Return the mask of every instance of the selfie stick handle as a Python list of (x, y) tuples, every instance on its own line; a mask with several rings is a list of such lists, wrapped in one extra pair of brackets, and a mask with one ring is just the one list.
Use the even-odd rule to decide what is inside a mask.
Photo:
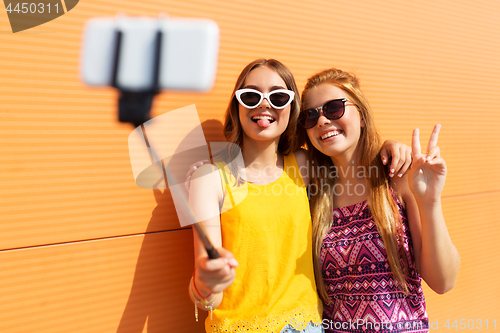
[(161, 53), (161, 49), (163, 37), (162, 31), (158, 29), (155, 39), (155, 46), (153, 64), (153, 80), (151, 88), (139, 91), (127, 90), (120, 87), (117, 81), (123, 34), (120, 30), (115, 30), (115, 39), (112, 74), (112, 81), (111, 85), (120, 91), (120, 96), (118, 101), (119, 117), (119, 122), (131, 123), (136, 127), (150, 119), (150, 112), (154, 96), (159, 93), (159, 76)]
[(193, 225), (197, 232), (199, 237), (203, 244), (208, 255), (209, 259), (216, 259), (220, 257), (219, 253), (218, 252), (213, 246), (208, 237), (201, 226), (200, 223), (195, 222)]

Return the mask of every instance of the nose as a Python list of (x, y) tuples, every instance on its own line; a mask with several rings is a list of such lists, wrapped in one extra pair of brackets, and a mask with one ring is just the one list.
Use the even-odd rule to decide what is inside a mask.
[(325, 118), (322, 108), (318, 108), (319, 116), (318, 120), (318, 124), (319, 126), (323, 126), (331, 123), (330, 118), (329, 120), (326, 116)]
[(262, 102), (260, 103), (259, 107), (264, 107), (271, 108), (271, 106), (267, 98), (263, 98)]

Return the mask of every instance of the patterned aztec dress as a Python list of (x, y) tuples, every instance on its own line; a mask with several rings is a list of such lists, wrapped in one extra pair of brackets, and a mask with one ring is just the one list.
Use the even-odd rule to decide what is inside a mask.
[(398, 283), (391, 272), (384, 244), (378, 232), (366, 200), (358, 204), (334, 209), (332, 227), (324, 238), (321, 251), (321, 260), (323, 276), (332, 304), (324, 305), (323, 324), (326, 333), (341, 332), (365, 333), (370, 332), (428, 332), (429, 324), (420, 277), (415, 264), (407, 216), (400, 202), (395, 198), (401, 215), (403, 227), (403, 239), (398, 239), (398, 245), (402, 247), (408, 263), (409, 269), (407, 280), (409, 295), (405, 295), (398, 287)]

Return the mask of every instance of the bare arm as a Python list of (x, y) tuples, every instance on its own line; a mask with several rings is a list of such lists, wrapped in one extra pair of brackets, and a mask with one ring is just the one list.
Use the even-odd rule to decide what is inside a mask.
[[(216, 308), (222, 300), (222, 291), (228, 287), (234, 280), (237, 263), (232, 254), (232, 253), (222, 248), (220, 217), (219, 206), (223, 199), (223, 195), (219, 173), (216, 168), (209, 164), (201, 167), (193, 173), (190, 188), (190, 206), (194, 215), (203, 226), (209, 238), (220, 254), (220, 258), (216, 259), (210, 260), (204, 247), (195, 230), (193, 230), (195, 261), (195, 272), (193, 280), (189, 287), (189, 293), (193, 302), (195, 302), (195, 296), (199, 300), (205, 298), (210, 300), (210, 304), (212, 308)], [(197, 302), (197, 306), (204, 310), (209, 310), (202, 304)]]
[(427, 154), (421, 154), (418, 129), (414, 131), (412, 143), (413, 164), (407, 174), (398, 185), (402, 198), (406, 205), (416, 264), (420, 274), (426, 282), (435, 292), (442, 294), (452, 289), (455, 284), (460, 261), (459, 253), (451, 240), (442, 211), (441, 200), (441, 193), (444, 186), (447, 171), (445, 161), (441, 158), (439, 149), (436, 145), (440, 126), (436, 126), (429, 142)]

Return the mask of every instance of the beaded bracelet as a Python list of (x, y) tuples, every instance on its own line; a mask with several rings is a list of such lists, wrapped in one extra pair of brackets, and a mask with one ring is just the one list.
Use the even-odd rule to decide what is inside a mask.
[[(211, 321), (212, 319), (213, 305), (217, 296), (218, 295), (214, 295), (212, 299), (208, 300), (208, 298), (213, 294), (211, 293), (205, 297), (201, 296), (201, 294), (198, 290), (196, 286), (194, 281), (195, 275), (195, 271), (194, 271), (190, 281), (190, 290), (193, 295), (193, 296), (195, 303), (195, 318), (197, 323), (198, 321), (198, 309), (197, 304), (202, 304), (203, 308), (207, 309), (210, 313)], [(198, 294), (201, 298), (201, 301), (196, 295), (196, 294), (193, 289), (193, 285)]]

